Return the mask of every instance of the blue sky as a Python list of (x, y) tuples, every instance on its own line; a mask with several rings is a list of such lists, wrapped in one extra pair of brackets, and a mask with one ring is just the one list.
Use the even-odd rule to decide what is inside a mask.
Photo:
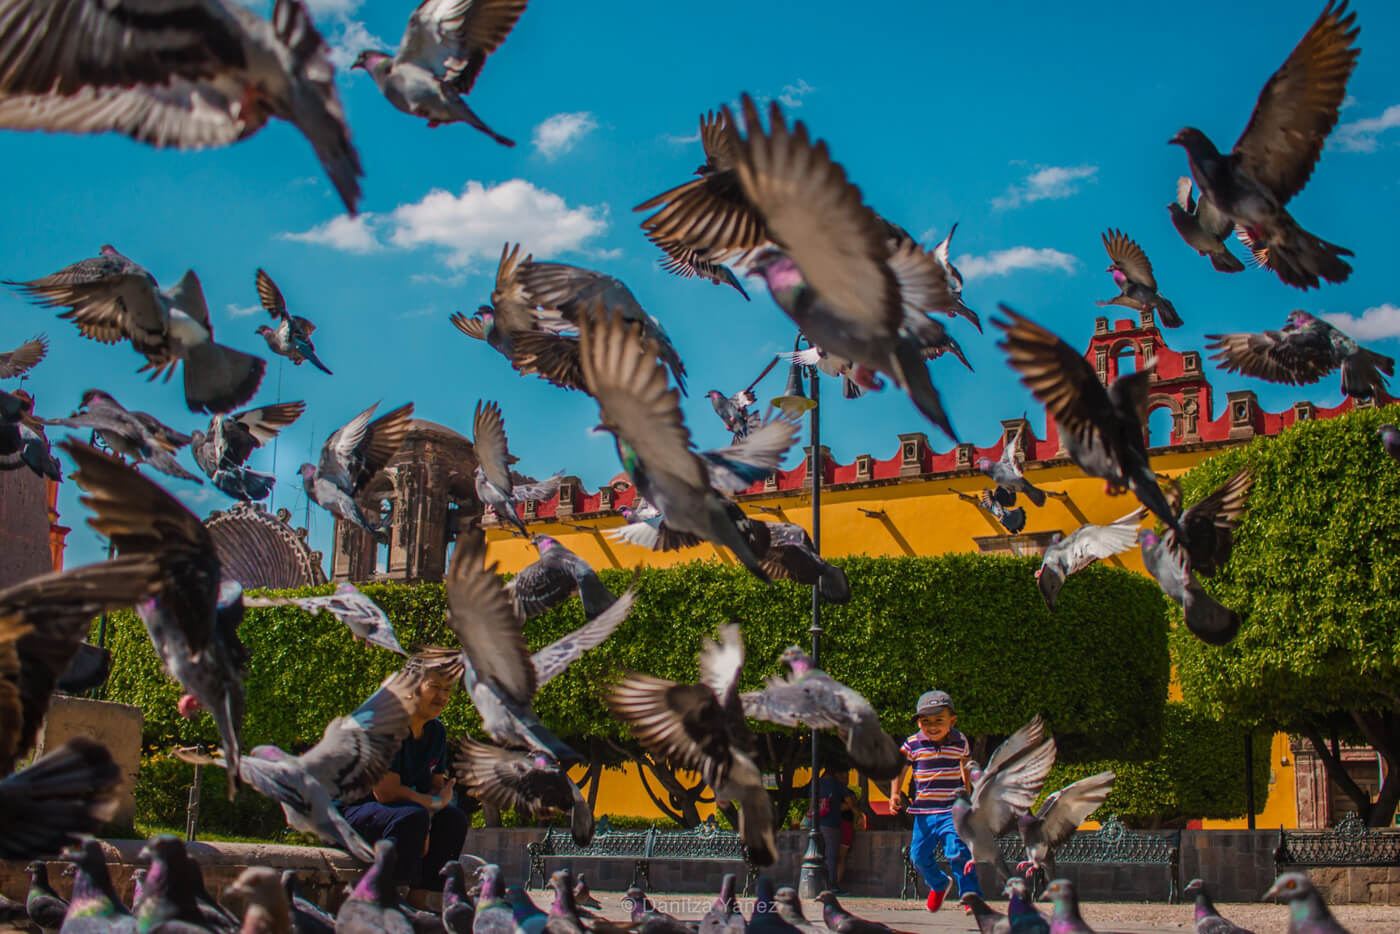
[[(278, 444), (275, 504), (303, 512), (296, 467), (334, 429), (374, 400), (416, 402), (418, 415), (468, 433), (476, 398), (499, 399), (521, 468), (539, 475), (565, 469), (593, 489), (618, 471), (610, 440), (588, 433), (598, 414), (589, 398), (515, 375), (501, 356), (455, 332), (447, 318), (487, 300), (501, 243), (519, 238), (535, 256), (606, 270), (624, 280), (668, 329), (691, 373), (686, 412), (698, 444), (714, 447), (727, 439), (703, 392), (740, 389), (792, 340), (793, 328), (755, 280), (750, 304), (729, 290), (664, 274), (631, 206), (685, 179), (700, 161), (696, 116), (746, 92), (783, 101), (831, 150), (877, 211), (934, 241), (959, 221), (953, 252), (968, 280), (963, 298), (988, 319), (1002, 300), (1048, 324), (1077, 346), (1087, 342), (1099, 300), (1114, 294), (1099, 233), (1118, 226), (1142, 243), (1186, 326), (1166, 336), (1176, 350), (1202, 346), (1204, 332), (1278, 327), (1292, 307), (1357, 318), (1354, 334), (1393, 356), (1400, 351), (1400, 288), (1385, 250), (1400, 203), (1400, 7), (1371, 0), (1358, 3), (1362, 53), (1342, 118), (1308, 187), (1290, 207), (1306, 228), (1356, 251), (1349, 282), (1304, 294), (1257, 270), (1225, 277), (1177, 239), (1166, 210), (1186, 157), (1166, 142), (1182, 125), (1196, 124), (1226, 149), (1244, 127), (1258, 92), (1322, 8), (1322, 2), (1152, 3), (893, 4), (876, 17), (837, 3), (586, 4), (533, 0), (505, 45), (488, 62), (469, 101), (487, 123), (519, 143), (509, 150), (464, 125), (430, 129), (384, 102), (365, 72), (341, 71), (340, 91), (367, 174), (361, 220), (346, 219), (304, 139), (280, 122), (234, 148), (200, 153), (160, 152), (117, 138), (0, 132), (10, 191), (0, 202), (0, 278), (33, 279), (113, 244), (169, 285), (189, 266), (201, 275), (219, 341), (262, 353), (253, 271), (261, 265), (276, 279), (292, 309), (318, 323), (317, 348), (336, 376), (271, 360), (258, 401), (296, 399), (310, 407)], [(70, 324), (5, 292), (0, 343), (8, 347), (42, 330), (52, 339), (50, 356), (26, 383), (44, 414), (67, 414), (91, 385), (188, 431), (205, 423), (185, 410), (178, 384), (146, 384), (131, 350), (84, 341)], [(1044, 414), (1004, 367), (992, 334), (953, 324), (977, 372), (940, 359), (933, 372), (962, 440), (990, 444), (1003, 417)], [(899, 432), (926, 431), (939, 451), (950, 445), (893, 389), (848, 403), (827, 383), (822, 437), (842, 463), (862, 452), (892, 456)], [(364, 41), (393, 51), (412, 5), (371, 0), (309, 0), (343, 68)], [(1270, 410), (1304, 397), (1329, 406), (1341, 399), (1336, 377), (1301, 392), (1219, 373), (1216, 392), (1251, 387)], [(73, 565), (101, 556), (68, 482), (59, 501)], [(229, 504), (217, 491), (172, 480), (169, 486), (199, 513)], [(312, 544), (327, 548), (331, 517), (312, 508)], [(777, 395), (784, 373), (777, 368), (759, 392)], [(272, 469), (269, 450), (253, 466)]]

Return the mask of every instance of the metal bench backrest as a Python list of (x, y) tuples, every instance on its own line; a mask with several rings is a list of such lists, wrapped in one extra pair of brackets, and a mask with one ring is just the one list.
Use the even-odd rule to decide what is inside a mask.
[(681, 831), (658, 831), (652, 842), (650, 858), (656, 860), (670, 859), (720, 861), (728, 860), (747, 861), (747, 850), (738, 834), (732, 831), (721, 828), (711, 816), (695, 828)]
[(550, 827), (543, 842), (542, 852), (552, 856), (586, 858), (591, 856), (602, 858), (646, 858), (650, 853), (651, 842), (657, 833), (653, 827), (641, 830), (619, 830), (611, 828), (605, 816), (599, 820), (593, 837), (588, 846), (581, 848), (575, 842), (568, 828)]
[(1280, 841), (1275, 853), (1275, 867), (1376, 866), (1400, 866), (1400, 832), (1369, 827), (1353, 812), (1349, 812), (1334, 828), (1314, 831), (1280, 830)]

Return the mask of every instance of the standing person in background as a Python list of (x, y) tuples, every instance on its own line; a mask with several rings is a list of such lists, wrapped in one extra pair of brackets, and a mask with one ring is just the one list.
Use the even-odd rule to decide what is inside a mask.
[[(842, 800), (840, 810), (840, 843), (835, 876), (831, 881), (834, 889), (840, 892), (847, 865), (848, 857), (854, 843), (854, 833), (858, 825), (863, 831), (866, 827), (866, 817), (861, 808), (862, 803), (859, 792), (855, 789), (847, 787), (848, 794)], [(849, 782), (849, 771), (837, 777), (845, 782)]]
[(823, 839), (823, 848), (827, 864), (828, 886), (834, 893), (841, 894), (839, 887), (842, 865), (843, 812), (849, 807), (854, 794), (848, 786), (849, 770), (844, 767), (826, 766), (818, 786), (818, 808), (817, 825)]
[[(929, 911), (939, 911), (952, 884), (933, 857), (934, 846), (940, 842), (951, 873), (957, 883), (959, 897), (970, 892), (982, 895), (975, 871), (964, 873), (963, 868), (971, 853), (958, 836), (951, 817), (951, 808), (958, 790), (970, 788), (967, 767), (971, 750), (969, 740), (955, 728), (957, 718), (951, 697), (944, 691), (932, 690), (920, 695), (914, 719), (919, 728), (901, 747), (907, 763), (890, 787), (890, 805), (892, 814), (906, 808), (915, 821), (909, 856), (930, 889), (926, 904)], [(902, 790), (912, 771), (914, 781), (914, 798), (911, 803)]]

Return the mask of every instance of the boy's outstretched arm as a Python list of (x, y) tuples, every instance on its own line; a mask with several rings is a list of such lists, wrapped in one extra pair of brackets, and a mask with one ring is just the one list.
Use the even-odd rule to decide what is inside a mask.
[(913, 767), (907, 762), (891, 784), (889, 794), (891, 813), (898, 813), (903, 807), (901, 800), (903, 796), (902, 790), (908, 779)]

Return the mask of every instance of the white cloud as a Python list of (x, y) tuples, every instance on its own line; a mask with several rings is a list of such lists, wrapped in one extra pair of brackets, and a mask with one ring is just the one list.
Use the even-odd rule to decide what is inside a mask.
[(698, 131), (690, 135), (685, 136), (666, 134), (662, 138), (667, 142), (676, 145), (688, 145), (700, 142), (700, 135)]
[(537, 151), (547, 159), (551, 160), (572, 150), (579, 141), (598, 126), (595, 116), (590, 112), (581, 112), (561, 113), (550, 116), (533, 129), (532, 141)]
[(407, 249), (427, 245), (448, 249), (447, 264), (454, 269), (466, 266), (476, 259), (497, 260), (503, 241), (522, 241), (535, 256), (549, 256), (578, 248), (607, 229), (607, 205), (570, 207), (562, 197), (518, 178), (488, 187), (477, 181), (469, 181), (460, 195), (436, 188), (418, 202), (399, 206), (387, 218), (392, 227), (388, 242)]
[(201, 487), (181, 489), (176, 491), (176, 496), (192, 506), (202, 505), (210, 500), (214, 495), (212, 489), (208, 486), (199, 486)]
[(1085, 164), (1076, 166), (1038, 166), (1021, 184), (1009, 186), (1004, 194), (992, 199), (991, 203), (994, 209), (1005, 210), (1042, 200), (1067, 198), (1078, 192), (1077, 182), (1093, 180), (1097, 174), (1099, 167)]
[(918, 235), (918, 242), (922, 244), (934, 244), (938, 242), (937, 234), (939, 229), (935, 226), (931, 226)]
[(1330, 313), (1319, 315), (1327, 322), (1344, 331), (1352, 337), (1362, 342), (1386, 339), (1400, 338), (1400, 306), (1388, 302), (1381, 305), (1366, 309), (1359, 318), (1347, 313)]
[(305, 0), (305, 5), (314, 18), (333, 17), (346, 17), (357, 11), (362, 4), (362, 0)]
[(337, 69), (345, 70), (350, 68), (359, 52), (364, 49), (386, 49), (386, 42), (370, 32), (363, 22), (343, 16), (334, 16), (331, 21), (332, 28), (328, 30), (327, 39), (330, 49), (330, 59)]
[(964, 254), (954, 261), (965, 280), (994, 277), (1024, 270), (1047, 270), (1074, 273), (1080, 264), (1074, 256), (1051, 248), (1036, 248), (1025, 246), (1017, 246), (1004, 250), (995, 251), (983, 256)]
[(231, 317), (245, 317), (257, 314), (264, 310), (260, 305), (240, 306), (233, 303), (226, 304), (226, 313)]
[(1384, 110), (1379, 116), (1362, 119), (1340, 125), (1334, 137), (1336, 145), (1344, 151), (1374, 153), (1379, 147), (1378, 137), (1381, 133), (1400, 126), (1400, 105), (1392, 105)]
[(802, 98), (818, 89), (808, 84), (804, 79), (799, 78), (795, 84), (786, 84), (776, 98), (787, 107), (801, 107), (803, 102)]
[(381, 247), (371, 224), (376, 215), (363, 213), (355, 217), (343, 214), (303, 232), (297, 233), (285, 233), (278, 235), (283, 239), (328, 246), (348, 253), (363, 254), (373, 252)]

